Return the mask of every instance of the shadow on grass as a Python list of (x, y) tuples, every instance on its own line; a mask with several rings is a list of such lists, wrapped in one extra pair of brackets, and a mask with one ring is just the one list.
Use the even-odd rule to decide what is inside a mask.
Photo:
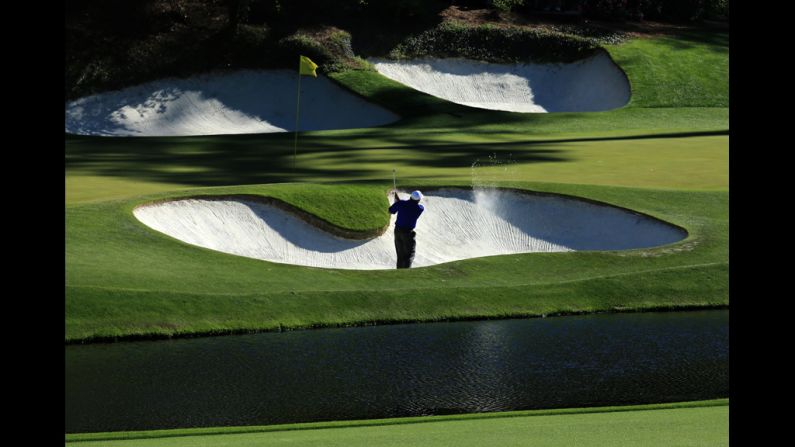
[(729, 52), (729, 35), (728, 31), (724, 32), (705, 30), (692, 29), (690, 30), (678, 30), (669, 34), (664, 35), (659, 41), (661, 44), (666, 45), (673, 49), (679, 50), (683, 50), (695, 48), (702, 48), (712, 52), (721, 53)]
[[(501, 142), (427, 144), (426, 140), (385, 130), (367, 134), (379, 141), (379, 146), (368, 147), (349, 135), (313, 137), (303, 137), (298, 152), (300, 156), (297, 166), (293, 168), (293, 134), (247, 135), (189, 137), (112, 138), (102, 137), (66, 136), (66, 169), (85, 174), (201, 186), (214, 186), (284, 182), (304, 182), (318, 180), (362, 180), (383, 177), (389, 166), (410, 164), (425, 168), (468, 168), (477, 160), (495, 156), (500, 159), (508, 158), (517, 163), (560, 163), (574, 161), (556, 144), (593, 141), (683, 137), (723, 134), (727, 132), (693, 132), (677, 134), (549, 140), (539, 141), (528, 140)], [(433, 177), (443, 177), (445, 173), (439, 172)]]
[(469, 167), (477, 159), (483, 159), (492, 154), (511, 154), (511, 159), (521, 163), (566, 161), (560, 150), (540, 146), (534, 147), (525, 146), (523, 142), (425, 146), (419, 140), (396, 143), (384, 149), (402, 149), (388, 154), (366, 152), (370, 148), (347, 146), (345, 137), (333, 138), (324, 137), (322, 145), (309, 139), (299, 147), (300, 162), (293, 168), (292, 138), (271, 138), (252, 136), (236, 137), (166, 138), (95, 139), (81, 137), (67, 141), (66, 168), (86, 174), (202, 186), (304, 181), (334, 178), (355, 180), (383, 176), (385, 168), (378, 165), (412, 163), (426, 167), (440, 168), (453, 167)]

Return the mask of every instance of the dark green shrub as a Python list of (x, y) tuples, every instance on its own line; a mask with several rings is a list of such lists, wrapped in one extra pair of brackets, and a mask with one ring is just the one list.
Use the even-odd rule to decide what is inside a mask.
[(328, 47), (331, 52), (339, 56), (346, 57), (354, 57), (354, 53), (351, 44), (351, 37), (350, 33), (340, 30), (336, 30), (329, 33), (324, 43)]
[(490, 2), (492, 6), (496, 9), (500, 11), (508, 12), (518, 7), (522, 6), (525, 2), (525, 0), (491, 0)]
[(561, 33), (574, 35), (589, 39), (602, 45), (611, 44), (619, 44), (623, 42), (629, 37), (626, 33), (602, 27), (591, 26), (587, 24), (558, 24), (556, 25), (548, 25), (548, 28)]
[(301, 55), (307, 56), (320, 66), (326, 65), (333, 62), (334, 57), (329, 51), (312, 37), (302, 34), (294, 34), (279, 40), (277, 44), (278, 58), (287, 65), (289, 60), (295, 59), (297, 67), (298, 56)]
[(289, 67), (297, 64), (299, 54), (306, 56), (318, 64), (318, 71), (322, 73), (328, 73), (341, 71), (347, 69), (368, 70), (372, 69), (371, 65), (362, 59), (354, 55), (351, 45), (351, 36), (347, 31), (331, 28), (322, 28), (309, 31), (301, 31), (281, 39), (278, 42), (274, 60), (282, 66)]
[(408, 38), (403, 41), (390, 52), (390, 58), (403, 59), (429, 56), (436, 57), (461, 57), (492, 62), (506, 63), (532, 60), (540, 62), (560, 62), (576, 60), (592, 54), (599, 46), (595, 40), (553, 31), (484, 25), (473, 27), (453, 22), (445, 22), (433, 29)]

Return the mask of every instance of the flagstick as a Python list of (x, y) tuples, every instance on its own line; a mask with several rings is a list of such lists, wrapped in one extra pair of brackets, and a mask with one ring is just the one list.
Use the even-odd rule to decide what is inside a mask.
[(298, 83), (297, 96), (296, 121), (295, 129), (294, 146), (294, 152), (293, 169), (296, 170), (297, 145), (299, 127), (300, 95), (300, 86), (301, 80), (300, 65), (300, 61), (299, 63)]

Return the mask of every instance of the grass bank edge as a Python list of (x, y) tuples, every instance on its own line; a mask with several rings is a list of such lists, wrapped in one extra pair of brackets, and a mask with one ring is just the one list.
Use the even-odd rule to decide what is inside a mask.
[[(597, 278), (529, 288), (523, 285), (497, 287), (442, 288), (430, 290), (417, 290), (309, 292), (230, 296), (202, 295), (156, 291), (97, 290), (81, 288), (80, 302), (93, 308), (112, 296), (122, 317), (106, 316), (99, 319), (81, 316), (67, 318), (66, 344), (183, 338), (323, 328), (370, 326), (376, 325), (526, 318), (591, 314), (727, 309), (729, 305), (727, 280), (719, 280), (728, 276), (728, 263), (693, 268), (656, 271), (616, 278)], [(149, 320), (163, 304), (163, 300), (174, 302), (192, 302), (191, 309), (171, 308), (168, 314), (169, 321), (157, 324)], [(235, 313), (242, 310), (255, 316), (245, 319)], [(224, 299), (228, 307), (216, 308), (219, 297)], [(130, 302), (135, 302), (135, 311), (125, 312)], [(197, 309), (212, 309), (197, 316), (192, 313)], [(492, 300), (482, 300), (484, 292), (495, 296)], [(660, 284), (667, 284), (667, 290), (657, 290)], [(81, 287), (67, 287), (73, 294)], [(412, 299), (406, 300), (406, 294), (414, 295)], [(71, 305), (67, 292), (67, 309)], [(134, 318), (139, 313), (144, 320)], [(311, 305), (311, 313), (304, 309)]]
[(572, 408), (465, 414), (457, 415), (429, 416), (365, 420), (342, 421), (254, 426), (218, 427), (163, 430), (66, 434), (66, 442), (81, 442), (113, 440), (159, 438), (187, 436), (205, 436), (209, 435), (306, 430), (396, 425), (482, 419), (489, 419), (577, 414), (626, 412), (633, 411), (647, 411), (724, 406), (729, 406), (729, 398), (711, 400), (620, 406)]

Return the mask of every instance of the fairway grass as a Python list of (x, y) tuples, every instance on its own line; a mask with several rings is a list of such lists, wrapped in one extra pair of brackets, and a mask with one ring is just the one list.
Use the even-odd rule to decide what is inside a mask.
[(575, 137), (550, 140), (510, 139), (504, 134), (487, 142), (451, 130), (446, 142), (426, 141), (421, 145), (397, 145), (389, 141), (351, 138), (344, 141), (305, 137), (297, 160), (298, 170), (292, 170), (292, 149), (285, 151), (278, 146), (289, 148), (289, 143), (278, 138), (238, 136), (164, 139), (150, 139), (143, 148), (139, 140), (86, 138), (67, 140), (68, 159), (75, 167), (67, 169), (66, 184), (67, 204), (132, 197), (144, 194), (203, 186), (297, 182), (392, 182), (392, 169), (396, 169), (400, 184), (441, 178), (472, 184), (474, 174), (485, 183), (529, 180), (541, 182), (626, 186), (630, 187), (695, 190), (725, 190), (728, 186), (728, 135), (715, 135), (680, 137)]
[(705, 446), (729, 445), (729, 402), (727, 398), (709, 401), (618, 407), (583, 408), (558, 410), (543, 410), (359, 421), (349, 421), (252, 427), (229, 427), (132, 432), (78, 434), (66, 435), (67, 444), (112, 447), (153, 446), (176, 447), (199, 446), (268, 446), (272, 445), (387, 446), (421, 445), (426, 446), (463, 446), (504, 445), (563, 446), (578, 445), (601, 446)]

